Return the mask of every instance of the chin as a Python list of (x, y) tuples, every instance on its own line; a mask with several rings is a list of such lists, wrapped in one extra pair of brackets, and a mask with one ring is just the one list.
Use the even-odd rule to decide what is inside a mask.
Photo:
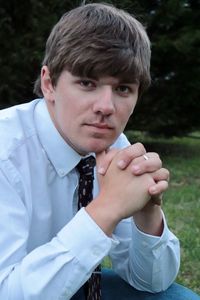
[(92, 145), (91, 144), (90, 151), (88, 152), (100, 153), (108, 149), (112, 143), (97, 143)]
[(115, 139), (111, 138), (106, 138), (108, 139), (103, 138), (99, 138), (89, 137), (91, 138), (81, 140), (79, 145), (76, 145), (79, 147), (76, 147), (76, 151), (85, 155), (92, 152), (95, 153), (100, 153), (106, 150), (114, 143)]

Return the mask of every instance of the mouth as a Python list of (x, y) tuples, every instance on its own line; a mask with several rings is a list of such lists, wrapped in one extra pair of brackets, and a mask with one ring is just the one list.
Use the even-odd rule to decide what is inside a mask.
[(113, 126), (109, 125), (106, 123), (88, 123), (90, 124), (85, 124), (85, 126), (86, 126), (90, 129), (96, 132), (101, 133), (108, 133), (108, 132), (113, 130), (114, 128)]
[(89, 126), (95, 127), (101, 129), (110, 129), (114, 128), (110, 126), (106, 123), (93, 123), (91, 124), (86, 124)]

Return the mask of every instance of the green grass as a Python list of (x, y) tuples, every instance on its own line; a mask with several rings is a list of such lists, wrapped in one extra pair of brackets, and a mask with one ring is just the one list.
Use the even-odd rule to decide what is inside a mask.
[(164, 167), (167, 167), (170, 171), (171, 176), (169, 190), (164, 194), (163, 206), (170, 229), (178, 236), (181, 244), (181, 266), (177, 281), (200, 294), (200, 136), (180, 138), (163, 139), (159, 138), (154, 138), (139, 134), (134, 135), (130, 132), (128, 132), (129, 139), (133, 142), (139, 141), (144, 143), (148, 151), (154, 151), (159, 153), (163, 162)]

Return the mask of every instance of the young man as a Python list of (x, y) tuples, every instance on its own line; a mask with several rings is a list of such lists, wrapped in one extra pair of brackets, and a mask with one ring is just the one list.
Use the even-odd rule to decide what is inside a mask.
[[(122, 133), (141, 93), (149, 86), (150, 45), (145, 30), (137, 20), (125, 12), (108, 5), (98, 4), (89, 4), (77, 8), (65, 14), (53, 29), (48, 39), (40, 77), (36, 83), (35, 90), (40, 98), (28, 103), (0, 111), (0, 232), (0, 299), (13, 300), (100, 299), (100, 292), (103, 299), (198, 299), (197, 295), (178, 285), (172, 284), (178, 273), (180, 252), (178, 239), (169, 231), (161, 206), (161, 196), (168, 186), (169, 172), (163, 168), (159, 156), (155, 153), (146, 153), (145, 148), (139, 142), (131, 146)], [(81, 175), (78, 165), (81, 159), (90, 156), (96, 157), (97, 164), (94, 181), (93, 196), (86, 192), (89, 179), (80, 193)], [(89, 295), (89, 280), (91, 275), (101, 271), (95, 269), (108, 254), (111, 258), (114, 272), (102, 270), (101, 290)], [(87, 200), (85, 207), (81, 208), (80, 195)]]

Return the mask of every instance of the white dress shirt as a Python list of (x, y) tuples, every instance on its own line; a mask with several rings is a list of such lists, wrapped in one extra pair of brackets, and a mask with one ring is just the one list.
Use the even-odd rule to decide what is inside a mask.
[[(178, 239), (169, 231), (164, 217), (164, 230), (161, 237), (150, 236), (139, 231), (131, 219), (125, 219), (118, 224), (112, 238), (107, 237), (86, 212), (84, 208), (77, 212), (77, 197), (78, 175), (75, 167), (82, 157), (68, 146), (56, 129), (50, 118), (44, 99), (37, 99), (29, 103), (12, 107), (0, 111), (0, 300), (57, 300), (70, 299), (75, 292), (79, 289), (90, 276), (92, 271), (102, 260), (105, 256), (110, 255), (115, 271), (137, 289), (153, 292), (164, 290), (174, 281), (179, 268), (180, 252)], [(123, 148), (129, 144), (123, 133), (112, 147)], [(94, 196), (98, 194), (98, 185), (95, 177)]]

